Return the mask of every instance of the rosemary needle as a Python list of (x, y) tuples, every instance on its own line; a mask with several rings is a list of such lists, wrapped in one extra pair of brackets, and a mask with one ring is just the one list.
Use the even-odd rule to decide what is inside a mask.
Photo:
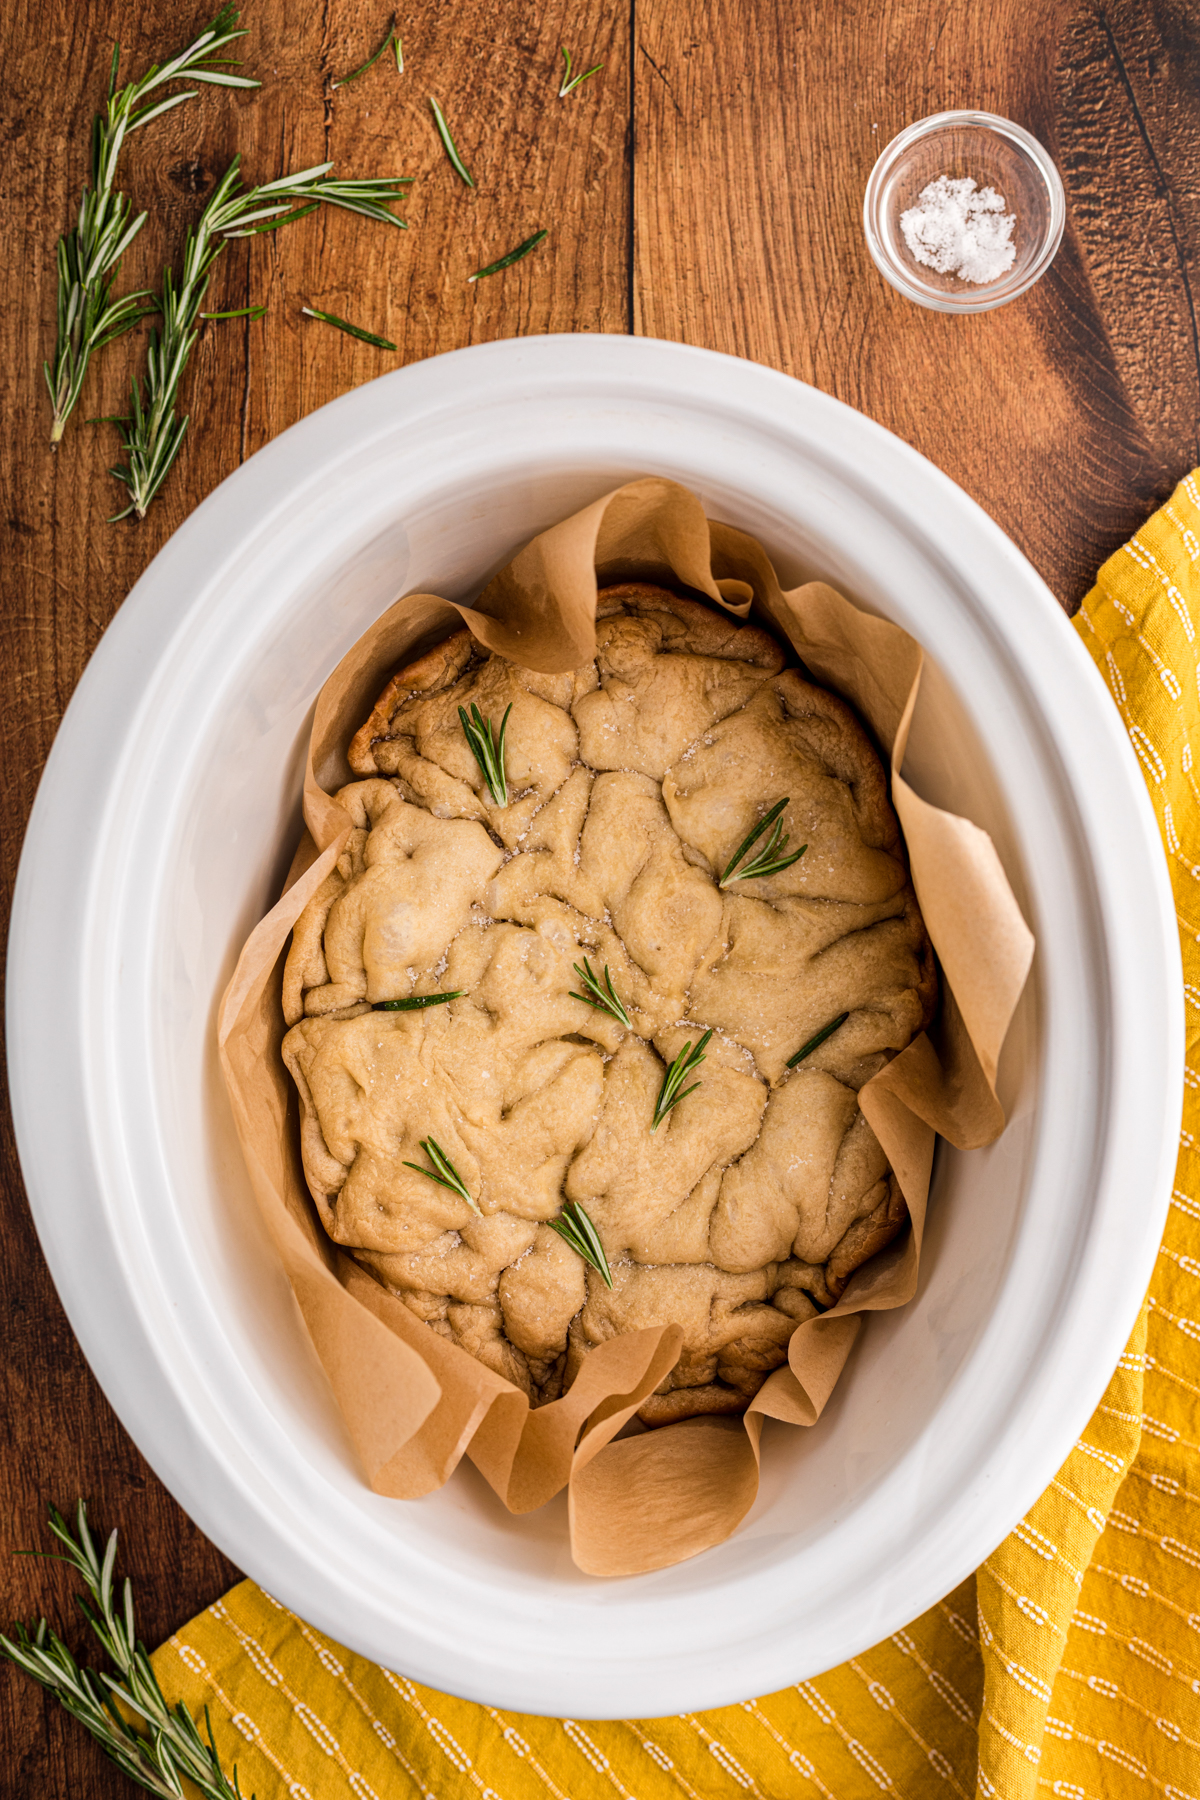
[(669, 1067), (656, 1102), (651, 1127), (653, 1133), (669, 1111), (701, 1084), (696, 1082), (684, 1090), (683, 1083), (705, 1059), (705, 1052), (712, 1035), (711, 1027), (694, 1046), (688, 1041)]
[(548, 236), (548, 229), (541, 229), (533, 234), (505, 256), (474, 273), (468, 278), (469, 282), (474, 282), (482, 278), (493, 275), (508, 268), (527, 255)]
[(198, 317), (203, 320), (210, 321), (226, 320), (238, 318), (259, 319), (268, 311), (267, 304), (262, 304), (238, 309), (214, 312), (199, 312)]
[(375, 1004), (375, 1010), (403, 1011), (418, 1010), (444, 1004), (462, 995), (465, 990), (455, 990), (448, 992), (389, 1000)]
[(403, 46), (401, 37), (397, 34), (394, 38), (394, 50), (397, 72), (399, 74), (404, 74)]
[(302, 305), (301, 312), (310, 317), (333, 325), (348, 335), (382, 349), (395, 352), (398, 348), (393, 342), (372, 333), (328, 312)]
[(471, 1195), (458, 1171), (435, 1140), (431, 1137), (421, 1140), (421, 1146), (434, 1166), (433, 1171), (407, 1161), (404, 1165), (453, 1192), (466, 1202), (477, 1215), (482, 1216), (481, 1209)]
[(598, 64), (587, 70), (572, 77), (571, 71), (572, 63), (571, 54), (564, 46), (559, 50), (565, 61), (565, 69), (558, 95), (560, 99), (568, 97), (571, 93), (603, 68), (603, 63)]
[[(720, 880), (719, 887), (724, 888), (734, 881), (769, 876), (789, 867), (804, 855), (808, 845), (789, 855), (784, 855), (790, 834), (783, 834), (781, 815), (789, 803), (789, 796), (777, 802), (750, 831), (733, 854)], [(738, 867), (757, 840), (773, 826), (767, 841), (751, 860)]]
[(849, 1012), (843, 1012), (810, 1038), (788, 1061), (786, 1066), (790, 1068), (796, 1066), (813, 1052), (840, 1028), (849, 1019)]
[(593, 1223), (583, 1207), (576, 1202), (569, 1201), (564, 1204), (560, 1217), (545, 1221), (579, 1256), (599, 1273), (609, 1288), (613, 1288), (613, 1281), (603, 1246)]
[[(370, 70), (389, 48), (398, 43), (394, 17), (389, 31), (375, 52), (361, 65), (339, 81), (331, 84), (335, 91), (356, 80)], [(402, 72), (402, 62), (397, 51), (398, 72)]]
[[(314, 201), (309, 204), (291, 210), (281, 217), (269, 218), (266, 223), (260, 223), (241, 231), (228, 233), (229, 236), (243, 237), (275, 231), (300, 219), (318, 210), (319, 202)], [(397, 224), (403, 225), (402, 221), (396, 220)]]
[(473, 189), (475, 184), (459, 153), (437, 99), (430, 95), (429, 100), (437, 130), (452, 166), (467, 186)]

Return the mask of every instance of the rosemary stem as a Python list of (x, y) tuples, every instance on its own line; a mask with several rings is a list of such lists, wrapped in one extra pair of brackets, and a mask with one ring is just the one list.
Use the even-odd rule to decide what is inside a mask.
[(166, 269), (159, 306), (161, 326), (151, 332), (143, 383), (133, 380), (130, 419), (120, 427), (127, 462), (111, 471), (130, 493), (129, 505), (114, 517), (144, 516), (179, 454), (189, 422), (176, 411), (180, 385), (197, 338), (200, 314), (213, 266), (229, 239), (279, 228), (324, 202), (400, 228), (404, 223), (389, 210), (389, 203), (400, 199), (409, 177), (341, 181), (333, 176), (328, 161), (243, 192), (237, 156), (212, 193), (196, 226), (187, 235), (179, 278)]

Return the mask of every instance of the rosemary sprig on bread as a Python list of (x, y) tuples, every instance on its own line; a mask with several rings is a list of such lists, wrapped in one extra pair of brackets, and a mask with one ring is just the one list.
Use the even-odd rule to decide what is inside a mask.
[(683, 1084), (705, 1059), (706, 1048), (712, 1036), (712, 1028), (708, 1028), (694, 1047), (689, 1040), (669, 1066), (657, 1099), (651, 1125), (651, 1132), (656, 1131), (659, 1125), (672, 1109), (702, 1084), (698, 1081), (685, 1089)]
[(508, 806), (508, 797), (504, 761), (506, 728), (512, 708), (511, 703), (505, 710), (498, 734), (493, 719), (484, 719), (477, 704), (472, 703), (469, 717), (465, 708), (460, 705), (458, 711), (467, 742), (479, 766), (493, 803), (498, 806)]
[(817, 1049), (849, 1019), (849, 1012), (843, 1012), (825, 1026), (806, 1042), (787, 1062), (786, 1067), (794, 1068)]
[(612, 1277), (602, 1243), (588, 1214), (578, 1202), (567, 1201), (558, 1217), (545, 1222), (586, 1262), (599, 1273), (609, 1288), (613, 1287)]
[(599, 1010), (605, 1011), (627, 1029), (632, 1029), (628, 1013), (615, 991), (607, 964), (604, 969), (602, 980), (595, 975), (589, 960), (585, 957), (582, 964), (573, 964), (574, 971), (580, 979), (582, 987), (587, 991), (581, 993), (571, 990), (571, 996)]
[(476, 1214), (482, 1217), (481, 1209), (470, 1193), (463, 1179), (450, 1159), (432, 1137), (421, 1139), (421, 1147), (434, 1165), (432, 1170), (405, 1160), (404, 1165), (454, 1193), (465, 1202)]
[[(783, 833), (781, 816), (789, 803), (789, 798), (785, 797), (777, 802), (745, 837), (732, 856), (718, 884), (723, 889), (734, 881), (764, 877), (778, 873), (795, 863), (805, 854), (807, 843), (790, 855), (784, 854), (791, 835)], [(768, 840), (749, 862), (741, 863), (743, 859), (758, 840), (773, 825)]]
[(417, 995), (375, 1003), (375, 1010), (400, 1011), (415, 1011), (447, 1003), (452, 1000), (461, 997), (465, 990), (453, 990), (429, 995)]

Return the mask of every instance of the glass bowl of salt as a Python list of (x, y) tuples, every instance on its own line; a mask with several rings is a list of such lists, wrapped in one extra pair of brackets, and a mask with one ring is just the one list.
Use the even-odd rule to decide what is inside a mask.
[(1065, 223), (1065, 196), (1059, 172), (1044, 147), (1018, 124), (985, 112), (957, 111), (935, 114), (906, 128), (886, 146), (871, 172), (864, 199), (864, 229), (870, 253), (883, 276), (902, 294), (921, 305), (942, 312), (969, 313), (992, 309), (1028, 291), (1047, 269), (1060, 245)]

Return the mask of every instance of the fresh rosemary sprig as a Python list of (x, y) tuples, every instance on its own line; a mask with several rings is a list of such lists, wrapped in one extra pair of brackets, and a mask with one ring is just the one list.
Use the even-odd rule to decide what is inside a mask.
[(482, 1216), (481, 1209), (471, 1195), (458, 1171), (432, 1137), (421, 1140), (421, 1146), (434, 1166), (432, 1171), (407, 1161), (403, 1164), (453, 1192), (466, 1202), (478, 1216)]
[(372, 345), (390, 351), (396, 351), (397, 347), (393, 342), (370, 332), (336, 315), (306, 305), (301, 307), (301, 312), (310, 317), (333, 325), (346, 334)]
[[(783, 854), (791, 834), (783, 835), (781, 815), (789, 803), (789, 798), (785, 797), (777, 802), (742, 841), (726, 867), (719, 884), (722, 889), (734, 881), (772, 875), (785, 869), (800, 859), (807, 849), (807, 844), (789, 856)], [(773, 824), (773, 828), (767, 842), (751, 860), (738, 869), (738, 864), (756, 842)]]
[(604, 65), (600, 63), (587, 70), (572, 77), (571, 70), (572, 62), (571, 53), (563, 46), (560, 53), (565, 58), (565, 69), (558, 95), (560, 99), (567, 97), (587, 80), (600, 71)]
[(466, 990), (455, 990), (431, 995), (421, 995), (375, 1003), (374, 1010), (405, 1011), (418, 1010), (444, 1004), (462, 995)]
[(529, 253), (548, 236), (548, 229), (541, 229), (530, 236), (509, 253), (468, 277), (470, 283), (500, 272), (510, 267)]
[(786, 1066), (791, 1068), (796, 1066), (813, 1052), (840, 1028), (849, 1018), (849, 1012), (843, 1012), (810, 1038), (787, 1062)]
[[(236, 1767), (228, 1778), (222, 1769), (206, 1707), (207, 1743), (183, 1703), (169, 1706), (160, 1688), (148, 1655), (136, 1633), (131, 1584), (126, 1577), (119, 1606), (113, 1589), (118, 1533), (112, 1531), (101, 1559), (89, 1528), (84, 1500), (77, 1501), (75, 1534), (55, 1508), (49, 1508), (50, 1528), (66, 1554), (59, 1556), (82, 1578), (91, 1600), (78, 1599), (90, 1626), (118, 1674), (79, 1666), (68, 1647), (42, 1618), (32, 1630), (19, 1623), (12, 1639), (0, 1634), (0, 1653), (54, 1696), (84, 1726), (127, 1777), (161, 1800), (183, 1800), (185, 1778), (204, 1800), (242, 1800)], [(130, 1724), (120, 1711), (118, 1702), (137, 1714), (139, 1725)]]
[(691, 1042), (686, 1044), (669, 1067), (656, 1102), (650, 1131), (655, 1131), (672, 1108), (702, 1084), (696, 1082), (684, 1090), (683, 1083), (705, 1059), (705, 1051), (713, 1033), (710, 1027), (694, 1047)]
[(438, 133), (452, 166), (467, 186), (473, 189), (475, 184), (459, 153), (437, 99), (430, 95), (429, 100)]
[(470, 718), (461, 704), (458, 709), (461, 722), (469, 746), (478, 764), (494, 804), (506, 807), (508, 803), (507, 785), (504, 767), (505, 736), (508, 719), (512, 709), (511, 703), (505, 710), (498, 735), (491, 719), (485, 721), (477, 705), (472, 703)]
[(374, 66), (390, 47), (394, 47), (396, 53), (397, 73), (403, 73), (402, 49), (397, 34), (394, 16), (387, 34), (376, 51), (360, 66), (339, 81), (332, 84), (333, 92), (351, 83), (366, 73)]
[(130, 199), (114, 189), (118, 159), (128, 135), (196, 94), (192, 89), (147, 104), (148, 96), (166, 83), (185, 77), (199, 83), (239, 88), (258, 87), (256, 80), (226, 72), (220, 65), (231, 61), (220, 53), (246, 32), (238, 27), (237, 7), (226, 5), (204, 32), (165, 65), (154, 65), (137, 81), (115, 90), (120, 45), (114, 47), (106, 111), (94, 118), (89, 186), (83, 189), (76, 226), (57, 243), (57, 330), (53, 364), (43, 364), (53, 410), (51, 442), (56, 445), (77, 402), (92, 355), (125, 332), (154, 307), (144, 307), (148, 289), (111, 299), (111, 290), (121, 258), (145, 223), (145, 211), (133, 218)]
[(164, 273), (160, 327), (150, 334), (144, 392), (136, 377), (132, 384), (132, 413), (120, 426), (127, 462), (110, 471), (130, 491), (130, 504), (115, 518), (144, 515), (177, 458), (188, 424), (188, 415), (180, 419), (175, 410), (182, 378), (198, 335), (198, 320), (213, 265), (229, 238), (279, 228), (324, 202), (400, 228), (405, 223), (388, 210), (388, 204), (400, 198), (409, 178), (338, 180), (330, 176), (331, 163), (317, 165), (243, 192), (237, 156), (210, 197), (196, 226), (187, 234), (179, 283), (169, 269)]
[(631, 1022), (624, 1006), (616, 994), (607, 964), (605, 965), (602, 984), (593, 971), (589, 960), (585, 957), (582, 965), (573, 963), (574, 970), (586, 992), (578, 993), (571, 989), (570, 995), (597, 1009), (605, 1011), (625, 1027), (631, 1030)]
[(613, 1287), (612, 1277), (602, 1243), (588, 1214), (578, 1202), (566, 1201), (559, 1217), (545, 1221), (579, 1256), (599, 1273), (609, 1288)]

